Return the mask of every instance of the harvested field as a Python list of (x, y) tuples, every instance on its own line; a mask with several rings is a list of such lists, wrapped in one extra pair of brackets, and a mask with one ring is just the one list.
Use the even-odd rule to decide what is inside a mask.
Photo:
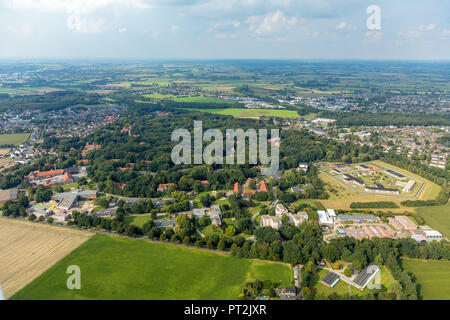
[(59, 261), (70, 253), (95, 234), (92, 233), (42, 224), (21, 221), (4, 218), (0, 218), (0, 283), (6, 298), (9, 298)]

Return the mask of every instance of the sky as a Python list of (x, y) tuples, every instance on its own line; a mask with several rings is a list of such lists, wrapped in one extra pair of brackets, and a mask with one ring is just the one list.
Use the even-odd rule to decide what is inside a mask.
[[(88, 58), (143, 59), (359, 59), (450, 60), (450, 0), (212, 0), (0, 0), (0, 58), (52, 58), (83, 59)], [(367, 23), (376, 21), (367, 10), (373, 4), (380, 9), (380, 25), (369, 29)]]

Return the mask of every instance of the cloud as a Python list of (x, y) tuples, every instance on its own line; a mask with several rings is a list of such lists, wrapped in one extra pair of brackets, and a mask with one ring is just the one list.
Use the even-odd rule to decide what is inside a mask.
[(277, 10), (276, 12), (270, 13), (264, 16), (251, 16), (244, 22), (249, 25), (248, 29), (252, 32), (259, 36), (265, 36), (284, 31), (291, 28), (297, 21), (297, 17), (286, 17), (283, 12)]
[(67, 16), (66, 25), (68, 29), (75, 33), (100, 33), (106, 31), (106, 20), (102, 18), (91, 16), (101, 9), (105, 9), (109, 7), (116, 8), (122, 8), (126, 7), (138, 9), (149, 9), (151, 6), (148, 1), (144, 0), (6, 0), (5, 3), (8, 7), (18, 10), (34, 10), (52, 12), (64, 12)]
[(340, 22), (336, 27), (337, 30), (345, 29), (347, 27), (347, 23), (345, 22)]
[(180, 30), (180, 26), (176, 25), (172, 25), (171, 27), (171, 31), (172, 33), (176, 33)]
[(426, 31), (430, 31), (434, 29), (435, 29), (436, 25), (434, 24), (429, 24), (427, 25), (423, 25), (419, 26), (419, 29), (422, 30)]
[(118, 32), (121, 33), (126, 33), (128, 31), (127, 28), (122, 27), (118, 29)]
[(450, 35), (450, 29), (443, 29), (442, 32), (442, 34), (446, 35)]

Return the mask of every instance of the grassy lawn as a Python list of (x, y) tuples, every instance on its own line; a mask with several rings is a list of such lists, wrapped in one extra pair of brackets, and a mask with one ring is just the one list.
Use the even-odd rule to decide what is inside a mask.
[(230, 115), (236, 118), (252, 118), (269, 117), (292, 118), (299, 118), (298, 112), (290, 110), (270, 109), (254, 109), (232, 108), (225, 109), (189, 109), (195, 111), (213, 113), (215, 114)]
[(445, 206), (429, 207), (425, 207), (415, 208), (416, 212), (421, 216), (430, 227), (435, 228), (442, 233), (445, 237), (450, 238), (450, 203)]
[(129, 215), (125, 217), (125, 222), (128, 224), (132, 224), (138, 227), (140, 227), (142, 228), (146, 222), (150, 221), (152, 219), (150, 215), (144, 216), (133, 216)]
[(403, 266), (405, 270), (413, 273), (416, 277), (416, 282), (420, 287), (420, 295), (425, 300), (446, 300), (450, 299), (450, 261), (446, 260), (411, 260), (403, 260)]
[(316, 295), (324, 294), (326, 297), (331, 294), (335, 292), (339, 294), (340, 295), (345, 295), (345, 294), (350, 292), (349, 289), (349, 285), (345, 282), (341, 280), (332, 288), (329, 287), (320, 282), (329, 272), (328, 270), (323, 269), (319, 269), (318, 275), (316, 276), (314, 280), (315, 284), (315, 287), (317, 291)]
[[(156, 300), (169, 299), (175, 300), (218, 299), (236, 299), (247, 281), (256, 279), (273, 281), (283, 286), (289, 285), (292, 277), (290, 267), (284, 264), (236, 258), (205, 251), (166, 244), (152, 243), (140, 240), (134, 240), (100, 235), (96, 235), (50, 269), (14, 296), (13, 299), (125, 299), (129, 300), (140, 299), (152, 299)], [(68, 290), (66, 286), (67, 277), (66, 270), (69, 265), (78, 265), (81, 270), (82, 290)]]
[(21, 134), (6, 134), (0, 135), (0, 145), (13, 145), (18, 146), (23, 143), (27, 141), (30, 135), (29, 133), (25, 133)]
[[(361, 296), (368, 294), (371, 290), (367, 287), (362, 291), (352, 286), (341, 280), (332, 289), (319, 282), (326, 276), (329, 271), (328, 270), (320, 269), (320, 271), (316, 277), (314, 281), (316, 282), (315, 288), (317, 289), (317, 294), (323, 294), (327, 296), (335, 292), (342, 296), (347, 293), (351, 293), (352, 295)], [(388, 291), (390, 285), (396, 281), (388, 271), (385, 266), (381, 270), (380, 278), (382, 287)]]

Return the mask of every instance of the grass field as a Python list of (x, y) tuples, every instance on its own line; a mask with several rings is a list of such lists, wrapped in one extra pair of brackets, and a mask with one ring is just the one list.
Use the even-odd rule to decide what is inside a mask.
[(146, 222), (150, 221), (152, 219), (150, 215), (142, 216), (131, 216), (129, 215), (125, 217), (125, 222), (128, 224), (132, 224), (134, 225), (142, 228)]
[(227, 108), (225, 109), (189, 109), (195, 111), (226, 115), (230, 115), (236, 118), (252, 118), (269, 117), (292, 118), (300, 118), (297, 112), (292, 110), (270, 109), (254, 109), (232, 108)]
[(21, 134), (6, 134), (0, 135), (0, 145), (13, 145), (17, 146), (27, 141), (30, 135), (31, 134), (25, 133)]
[[(326, 275), (329, 271), (324, 269), (320, 269), (318, 275), (314, 280), (316, 284), (315, 285), (316, 291), (317, 289), (317, 294), (323, 294), (327, 296), (335, 292), (342, 296), (348, 293), (354, 295), (361, 296), (370, 293), (371, 290), (367, 287), (362, 291), (356, 288), (341, 280), (332, 288), (326, 286), (320, 282)], [(395, 282), (395, 281), (391, 274), (387, 270), (385, 266), (381, 269), (380, 278), (381, 284), (383, 288), (388, 290), (391, 284)]]
[(450, 239), (450, 203), (445, 206), (431, 207), (427, 207), (415, 208), (416, 212), (423, 218), (425, 219), (426, 224), (436, 229), (442, 233), (446, 237)]
[(413, 273), (416, 277), (416, 282), (419, 286), (420, 296), (425, 300), (446, 300), (450, 299), (450, 261), (446, 260), (411, 260), (403, 260), (403, 266), (405, 270)]
[[(172, 245), (100, 235), (96, 235), (73, 252), (13, 297), (13, 299), (153, 299), (189, 300), (202, 299), (236, 299), (247, 281), (256, 279), (271, 280), (283, 286), (291, 284), (291, 269), (287, 265), (256, 260), (241, 259), (208, 251)], [(66, 287), (66, 268), (71, 265), (78, 265), (81, 270), (81, 290), (70, 291)]]
[(48, 269), (91, 237), (93, 234), (86, 232), (35, 223), (19, 221), (0, 217), (0, 283), (7, 299), (39, 276)]
[[(397, 209), (376, 209), (382, 211), (403, 212), (407, 211), (414, 212), (414, 208), (404, 207), (399, 203), (405, 200), (411, 200), (411, 198), (403, 197), (401, 195), (392, 197), (379, 195), (359, 194), (338, 183), (332, 179), (321, 173), (319, 175), (320, 179), (327, 184), (325, 188), (331, 196), (328, 200), (319, 200), (325, 207), (346, 210), (350, 210), (350, 204), (353, 202), (366, 202), (387, 201), (396, 203), (401, 208)], [(373, 164), (386, 165), (401, 173), (404, 173), (416, 179), (423, 181), (425, 184), (423, 188), (417, 197), (417, 200), (428, 200), (435, 199), (438, 195), (441, 189), (441, 187), (426, 179), (403, 169), (397, 167), (380, 161), (374, 161)], [(335, 192), (330, 192), (335, 189)]]

